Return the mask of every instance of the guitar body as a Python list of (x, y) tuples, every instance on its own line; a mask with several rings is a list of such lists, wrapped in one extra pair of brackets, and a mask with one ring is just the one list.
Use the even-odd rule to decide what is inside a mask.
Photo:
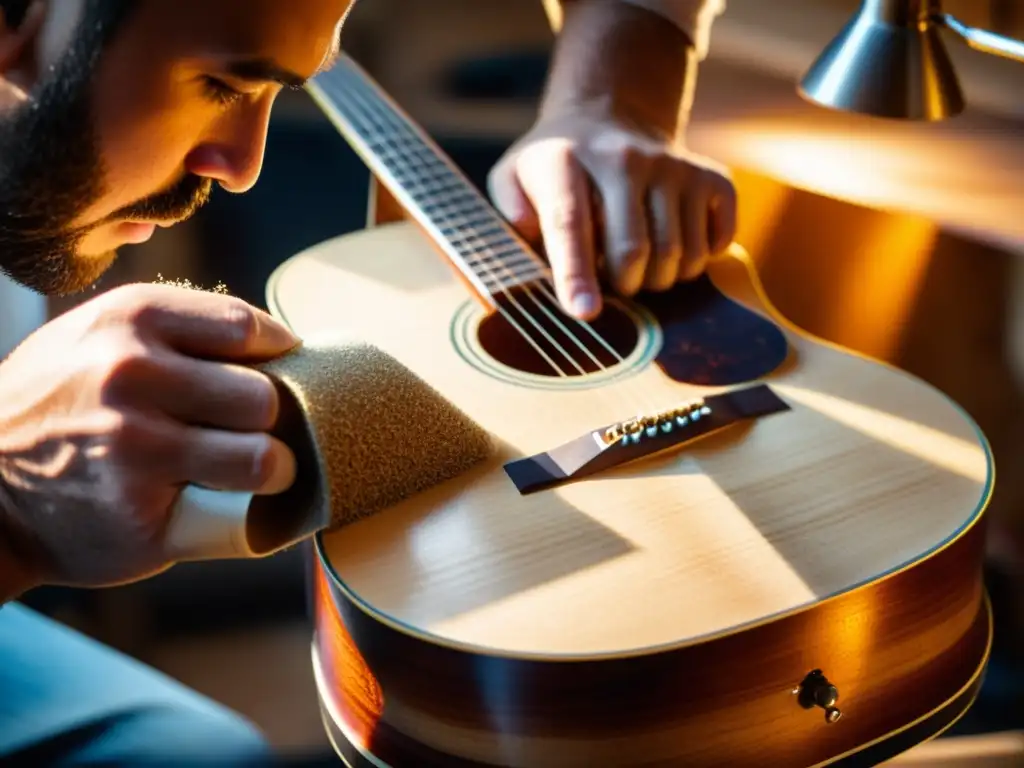
[[(593, 324), (581, 324), (559, 311), (547, 267), (419, 127), (349, 58), (314, 79), (309, 92), (372, 171), (377, 226), (318, 245), (279, 266), (268, 285), (268, 307), (301, 337), (348, 332), (394, 356), (491, 435), (494, 454), (467, 472), (368, 517), (315, 537), (311, 580), (315, 622), (313, 662), (326, 726), (342, 757), (352, 766), (549, 768), (874, 765), (943, 731), (969, 707), (979, 687), (991, 640), (991, 617), (982, 582), (983, 516), (995, 475), (987, 443), (971, 419), (942, 393), (903, 372), (818, 341), (791, 326), (769, 306), (746, 254), (736, 245), (696, 281), (627, 302), (612, 300)], [(429, 435), (423, 446), (458, 437)]]
[[(987, 443), (971, 420), (939, 391), (904, 373), (819, 341), (792, 327), (770, 307), (741, 248), (713, 262), (702, 284), (611, 306), (605, 328), (622, 359), (589, 372), (560, 375), (542, 369), (491, 305), (474, 297), (425, 232), (412, 223), (398, 221), (326, 242), (282, 264), (268, 285), (268, 305), (301, 337), (346, 330), (395, 356), (494, 436), (496, 456), (475, 469), (383, 512), (316, 538), (313, 557), (314, 665), (327, 726), (340, 754), (352, 766), (509, 766), (535, 768), (586, 766), (759, 766), (874, 765), (943, 731), (969, 707), (979, 687), (991, 639), (990, 614), (982, 583), (983, 516), (994, 474)], [(786, 402), (788, 410), (731, 425), (688, 444), (551, 488), (521, 494), (504, 464), (552, 448), (646, 408), (658, 408), (747, 385), (750, 372)], [(839, 699), (816, 687), (816, 670), (834, 687)]]

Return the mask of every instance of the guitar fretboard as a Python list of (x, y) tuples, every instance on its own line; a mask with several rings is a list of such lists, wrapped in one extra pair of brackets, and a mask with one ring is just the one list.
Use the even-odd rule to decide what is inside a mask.
[(484, 296), (494, 296), (514, 286), (531, 283), (547, 276), (547, 265), (527, 248), (493, 207), (427, 134), (410, 119), (354, 61), (344, 55), (332, 69), (315, 77), (307, 89), (327, 116), (386, 188), (421, 225)]

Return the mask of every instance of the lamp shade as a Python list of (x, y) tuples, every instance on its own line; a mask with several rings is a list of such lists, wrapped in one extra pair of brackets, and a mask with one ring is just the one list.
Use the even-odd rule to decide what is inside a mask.
[(959, 114), (964, 109), (964, 101), (959, 81), (940, 35), (940, 29), (929, 9), (929, 0), (863, 0), (857, 13), (823, 51), (801, 80), (798, 91), (805, 99), (829, 108), (886, 118), (922, 120), (939, 120)]

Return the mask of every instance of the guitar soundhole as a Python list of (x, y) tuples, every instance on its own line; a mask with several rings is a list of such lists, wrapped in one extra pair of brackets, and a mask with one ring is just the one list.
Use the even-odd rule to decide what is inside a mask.
[(615, 304), (609, 302), (598, 318), (586, 324), (580, 323), (561, 311), (555, 302), (537, 292), (518, 291), (498, 298), (499, 309), (482, 320), (477, 331), (478, 341), (485, 352), (503, 365), (528, 374), (559, 378), (589, 375), (615, 368), (633, 353), (639, 341), (639, 332), (634, 319)]

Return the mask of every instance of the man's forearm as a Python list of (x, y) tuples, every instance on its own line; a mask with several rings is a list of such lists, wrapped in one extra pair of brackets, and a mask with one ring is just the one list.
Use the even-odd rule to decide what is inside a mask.
[(692, 40), (676, 25), (654, 12), (617, 0), (565, 0), (551, 71), (541, 107), (542, 117), (595, 106), (605, 108), (641, 129), (680, 141), (686, 126), (696, 74), (698, 56)]

